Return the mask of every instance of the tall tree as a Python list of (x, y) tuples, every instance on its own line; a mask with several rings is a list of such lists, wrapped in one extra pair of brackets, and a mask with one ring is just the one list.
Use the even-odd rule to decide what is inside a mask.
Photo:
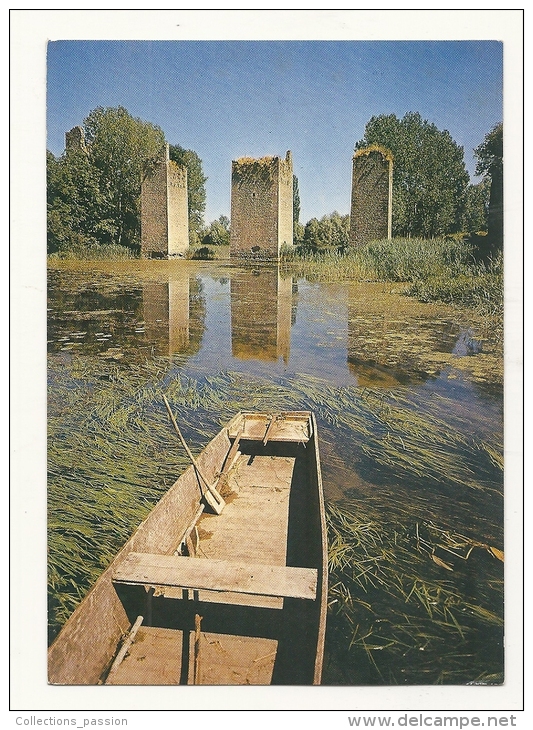
[(192, 150), (188, 150), (178, 145), (169, 145), (169, 155), (171, 160), (187, 168), (188, 203), (189, 217), (189, 231), (196, 235), (198, 234), (203, 224), (203, 215), (205, 210), (206, 198), (205, 182), (207, 181), (207, 177), (203, 174), (202, 161), (196, 152)]
[(113, 222), (102, 217), (103, 196), (100, 191), (98, 176), (89, 161), (87, 153), (82, 150), (68, 150), (58, 159), (51, 152), (47, 151), (47, 226), (48, 252), (52, 253), (58, 251), (112, 240), (114, 231)]
[(202, 233), (201, 242), (204, 245), (224, 245), (229, 246), (230, 242), (230, 220), (226, 216), (222, 215), (217, 220), (213, 221), (207, 229)]
[(490, 179), (483, 179), (480, 183), (469, 185), (466, 192), (465, 207), (463, 217), (462, 230), (467, 233), (472, 234), (487, 233), (490, 190)]
[(503, 246), (503, 124), (499, 123), (486, 135), (483, 142), (474, 151), (477, 161), (475, 174), (483, 176), (484, 180), (490, 180), (490, 194), (488, 214), (488, 233), (484, 248), (483, 255), (490, 256), (502, 250)]
[(147, 167), (159, 157), (165, 142), (164, 133), (158, 126), (132, 117), (126, 109), (120, 106), (116, 108), (98, 107), (90, 113), (84, 121), (84, 128), (90, 163), (99, 174), (99, 187), (103, 197), (101, 212), (102, 218), (113, 222), (113, 243), (138, 248), (140, 227), (139, 203), (141, 180)]
[(296, 228), (299, 223), (300, 215), (300, 200), (298, 180), (297, 176), (293, 174), (293, 227)]
[(424, 119), (417, 113), (409, 112), (400, 120), (393, 114), (372, 117), (366, 126), (364, 138), (356, 143), (356, 150), (375, 144), (389, 149), (394, 156), (393, 179), (393, 236), (419, 236), (429, 238), (460, 230), (469, 178), (464, 161), (464, 151), (452, 138), (447, 130), (441, 131), (432, 123)]

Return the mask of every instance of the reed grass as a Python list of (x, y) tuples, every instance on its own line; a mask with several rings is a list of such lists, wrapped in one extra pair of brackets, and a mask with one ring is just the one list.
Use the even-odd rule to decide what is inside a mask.
[(84, 260), (107, 261), (113, 261), (139, 258), (138, 254), (130, 248), (116, 244), (109, 244), (85, 243), (87, 244), (73, 245), (54, 253), (48, 255), (48, 260), (52, 262), (59, 260)]
[[(395, 514), (395, 505), (391, 504), (385, 519), (361, 500), (342, 504), (330, 504), (327, 511), (330, 581), (327, 645), (344, 646), (341, 656), (330, 657), (329, 675), (333, 682), (345, 681), (349, 677), (354, 684), (414, 684), (465, 683), (497, 684), (503, 682), (503, 590), (502, 585), (503, 565), (483, 542), (440, 527), (431, 522), (414, 524), (402, 514)], [(449, 544), (464, 552), (450, 555)], [(446, 554), (446, 569), (443, 560), (434, 560), (437, 554)]]

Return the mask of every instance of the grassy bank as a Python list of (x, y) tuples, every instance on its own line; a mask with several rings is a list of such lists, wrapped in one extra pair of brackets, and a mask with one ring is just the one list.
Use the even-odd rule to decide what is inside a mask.
[(76, 246), (71, 246), (63, 250), (48, 255), (49, 261), (74, 260), (79, 260), (114, 261), (138, 258), (138, 254), (134, 252), (131, 248), (114, 244), (95, 244), (91, 245), (87, 244)]

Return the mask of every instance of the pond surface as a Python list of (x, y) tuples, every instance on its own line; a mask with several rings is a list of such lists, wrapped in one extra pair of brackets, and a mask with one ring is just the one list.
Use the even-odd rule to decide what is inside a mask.
[[(58, 264), (50, 268), (48, 297), (49, 415), (51, 443), (64, 445), (61, 452), (50, 449), (49, 513), (53, 524), (69, 459), (76, 461), (76, 445), (71, 436), (74, 428), (99, 443), (95, 428), (102, 428), (101, 402), (104, 392), (124, 404), (121, 388), (136, 388), (134, 397), (128, 392), (130, 410), (148, 387), (188, 383), (188, 396), (183, 395), (183, 424), (194, 449), (199, 450), (213, 436), (232, 408), (313, 408), (318, 418), (325, 494), (328, 505), (356, 505), (377, 524), (408, 523), (406, 534), (423, 524), (486, 545), (503, 547), (503, 426), (501, 353), (472, 313), (439, 304), (422, 304), (401, 295), (399, 284), (352, 282), (314, 283), (267, 266), (248, 268), (225, 262), (142, 262)], [(439, 669), (439, 650), (436, 646), (425, 675), (410, 675), (392, 653), (379, 669), (374, 658), (384, 645), (372, 651), (354, 635), (345, 639), (363, 651), (369, 665), (359, 676), (340, 646), (347, 628), (332, 617), (324, 682), (335, 683), (465, 682), (502, 675), (501, 621), (490, 627), (499, 651), (488, 653), (458, 632), (466, 647), (460, 658)], [(103, 533), (90, 533), (101, 554), (73, 578), (58, 546), (54, 590), (59, 595), (70, 578), (77, 586), (77, 595), (63, 601), (57, 622), (71, 607), (114, 553)], [(489, 614), (502, 616), (502, 591), (498, 560), (493, 560), (483, 585), (473, 574), (473, 560), (457, 579), (471, 606), (476, 600)], [(69, 476), (69, 489), (100, 483), (98, 469), (89, 467), (78, 477)], [(165, 487), (154, 479), (141, 501), (148, 507)], [(66, 531), (52, 526), (52, 563), (55, 547), (67, 542)], [(87, 497), (86, 515), (76, 516), (77, 522), (90, 522), (96, 500)], [(429, 549), (431, 580), (440, 581), (438, 561)], [(134, 509), (124, 527), (126, 537), (136, 527), (137, 514)], [(451, 570), (441, 567), (443, 585), (449, 586)], [(77, 551), (71, 535), (67, 538), (71, 555)], [(332, 612), (340, 602), (332, 592)]]

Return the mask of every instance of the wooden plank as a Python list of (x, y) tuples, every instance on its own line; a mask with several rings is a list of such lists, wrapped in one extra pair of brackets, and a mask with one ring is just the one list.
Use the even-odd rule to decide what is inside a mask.
[(228, 474), (238, 454), (242, 430), (235, 437), (224, 463), (223, 467), (218, 476), (215, 487), (217, 491), (224, 489), (227, 485), (227, 480)]
[(199, 663), (198, 684), (209, 685), (267, 685), (271, 684), (274, 665), (277, 653), (278, 643), (275, 639), (271, 639), (202, 632), (200, 637), (199, 648)]
[(227, 474), (232, 465), (237, 453), (240, 444), (240, 440), (242, 435), (242, 431), (236, 435), (229, 451), (224, 464), (223, 468), (221, 472), (221, 476)]
[(285, 597), (314, 600), (316, 596), (317, 580), (317, 570), (313, 568), (301, 568), (289, 566), (265, 565), (253, 565), (220, 560), (140, 553), (130, 553), (126, 558), (114, 571), (113, 580), (120, 583), (149, 585), (154, 586), (170, 586), (201, 590), (225, 591), (255, 595)]
[(120, 665), (134, 641), (137, 633), (144, 619), (144, 616), (138, 616), (114, 661), (107, 678), (106, 682), (110, 681)]
[[(266, 435), (266, 431), (270, 428), (267, 440), (285, 442), (306, 442), (311, 438), (310, 414), (305, 412), (294, 412), (290, 413), (281, 413), (273, 415), (264, 413), (254, 414), (244, 413), (244, 423), (238, 426), (243, 429), (241, 439), (246, 440), (252, 440), (263, 441)], [(229, 429), (230, 438), (236, 434), (235, 427)]]
[[(179, 630), (142, 626), (138, 631), (134, 642), (129, 646), (128, 651), (122, 662), (106, 680), (105, 685), (179, 685), (182, 672), (182, 664), (183, 632)], [(188, 633), (185, 640), (188, 641)]]
[(276, 424), (275, 421), (276, 416), (272, 415), (269, 422), (268, 423), (265, 434), (263, 439), (263, 443), (264, 447), (266, 445), (273, 430)]

